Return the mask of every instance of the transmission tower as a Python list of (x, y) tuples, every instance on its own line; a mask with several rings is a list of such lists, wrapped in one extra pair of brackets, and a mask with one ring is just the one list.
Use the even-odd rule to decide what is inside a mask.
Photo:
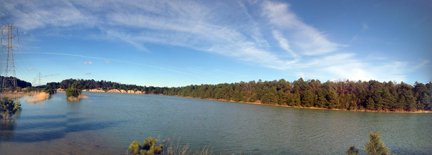
[(38, 84), (39, 86), (42, 85), (41, 78), (41, 73), (39, 71), (38, 78)]
[(11, 24), (8, 24), (1, 27), (1, 43), (2, 47), (6, 53), (6, 61), (3, 81), (1, 87), (2, 90), (5, 90), (8, 85), (9, 81), (5, 79), (8, 77), (12, 77), (10, 82), (12, 83), (11, 88), (14, 89), (17, 87), (16, 74), (14, 59), (14, 55), (13, 52), (15, 47), (14, 44), (14, 40), (16, 40), (17, 39), (18, 29)]

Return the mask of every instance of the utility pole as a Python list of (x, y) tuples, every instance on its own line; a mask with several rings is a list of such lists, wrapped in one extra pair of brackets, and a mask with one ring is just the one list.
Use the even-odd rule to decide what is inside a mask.
[(39, 71), (38, 78), (38, 84), (39, 86), (42, 85), (41, 78), (41, 73)]
[(14, 89), (17, 87), (16, 75), (13, 51), (15, 47), (13, 41), (17, 38), (16, 34), (17, 36), (18, 29), (11, 24), (8, 24), (1, 27), (1, 44), (3, 49), (5, 49), (6, 53), (6, 64), (3, 81), (1, 87), (2, 90), (6, 90), (8, 86), (10, 80), (6, 80), (9, 76), (10, 78), (11, 88)]

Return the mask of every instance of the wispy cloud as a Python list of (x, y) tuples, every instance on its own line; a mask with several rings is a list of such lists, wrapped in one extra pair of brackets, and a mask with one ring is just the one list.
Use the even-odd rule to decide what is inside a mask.
[[(74, 57), (81, 58), (94, 60), (98, 60), (103, 62), (106, 64), (111, 64), (113, 63), (130, 65), (137, 66), (143, 68), (150, 68), (167, 71), (169, 72), (186, 75), (189, 73), (169, 68), (154, 65), (136, 62), (132, 62), (127, 60), (122, 60), (104, 57), (100, 57), (83, 55), (75, 54), (71, 54), (63, 52), (56, 51), (44, 52), (25, 52), (19, 51), (21, 52), (16, 52), (16, 54), (34, 55), (38, 55), (57, 56)], [(87, 60), (82, 63), (84, 64), (93, 64), (93, 61)]]
[[(92, 16), (88, 16), (76, 8), (73, 4), (68, 1), (57, 1), (53, 2), (47, 1), (40, 1), (36, 2), (20, 1), (21, 0), (16, 1), (6, 0), (2, 8), (6, 11), (3, 12), (13, 19), (10, 19), (19, 27), (25, 30), (31, 30), (40, 28), (48, 26), (59, 27), (77, 26), (84, 25), (94, 25), (96, 20)], [(53, 7), (49, 6), (52, 4), (56, 5)]]
[(92, 65), (94, 63), (92, 61), (88, 60), (87, 60), (82, 63), (85, 65)]
[(263, 3), (263, 15), (267, 17), (270, 23), (276, 27), (274, 28), (280, 29), (286, 31), (287, 36), (288, 36), (293, 40), (293, 44), (298, 51), (305, 55), (316, 55), (328, 53), (333, 52), (338, 49), (339, 45), (329, 40), (324, 34), (320, 32), (315, 28), (303, 22), (289, 9), (289, 5), (285, 3), (272, 2), (268, 1)]
[[(363, 59), (352, 52), (344, 52), (345, 45), (333, 41), (324, 33), (314, 26), (303, 21), (297, 14), (292, 11), (288, 3), (267, 1), (263, 2), (242, 1), (233, 3), (216, 1), (203, 4), (197, 1), (167, 1), (163, 0), (133, 1), (118, 1), (114, 0), (100, 1), (64, 1), (48, 0), (29, 3), (23, 0), (5, 0), (0, 7), (0, 17), (6, 15), (10, 17), (4, 20), (12, 21), (26, 31), (31, 31), (51, 27), (82, 27), (99, 29), (104, 37), (108, 39), (117, 39), (133, 46), (142, 51), (149, 51), (145, 44), (152, 43), (186, 47), (192, 49), (221, 55), (250, 64), (289, 72), (303, 76), (310, 76), (314, 78), (364, 80), (374, 79), (383, 80), (405, 80), (404, 62), (388, 60), (386, 64), (382, 64), (378, 67), (373, 67), (377, 62)], [(362, 28), (366, 31), (369, 26), (364, 24)], [(249, 9), (245, 6), (251, 6), (255, 9)], [(389, 70), (391, 74), (383, 74)], [(93, 64), (87, 61), (83, 64)]]

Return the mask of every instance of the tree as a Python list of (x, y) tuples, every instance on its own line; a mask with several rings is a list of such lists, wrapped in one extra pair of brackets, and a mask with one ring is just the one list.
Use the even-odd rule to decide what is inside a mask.
[(369, 155), (389, 155), (390, 153), (390, 152), (383, 142), (382, 142), (380, 138), (379, 133), (375, 132), (371, 132), (369, 137), (369, 141), (365, 146), (366, 153)]
[(399, 86), (397, 90), (399, 95), (398, 100), (399, 106), (405, 107), (404, 108), (404, 110), (409, 111), (414, 111), (416, 110), (416, 106), (415, 99), (413, 94), (412, 87), (409, 85), (402, 82)]
[(77, 88), (77, 85), (76, 84), (72, 84), (71, 86), (66, 89), (66, 96), (69, 97), (77, 97), (81, 94), (81, 90)]
[(314, 97), (315, 97), (314, 93), (310, 90), (306, 90), (304, 93), (303, 95), (302, 93), (301, 102), (302, 106), (310, 107), (314, 105), (314, 101), (315, 101)]
[(317, 102), (315, 104), (316, 107), (324, 107), (329, 105), (329, 103), (326, 97), (328, 93), (325, 89), (320, 89), (319, 91), (318, 89), (317, 96)]
[(366, 108), (369, 110), (374, 110), (375, 108), (375, 103), (372, 97), (369, 97), (366, 103)]
[(430, 103), (432, 90), (428, 90), (427, 85), (420, 83), (416, 82), (414, 88), (414, 97), (415, 95), (417, 105), (417, 109), (428, 109), (432, 108), (430, 106), (431, 103)]
[(396, 103), (397, 101), (395, 97), (390, 91), (389, 89), (392, 89), (390, 88), (386, 89), (384, 89), (384, 90), (381, 96), (382, 96), (383, 107), (384, 105), (383, 109), (394, 110), (392, 105)]

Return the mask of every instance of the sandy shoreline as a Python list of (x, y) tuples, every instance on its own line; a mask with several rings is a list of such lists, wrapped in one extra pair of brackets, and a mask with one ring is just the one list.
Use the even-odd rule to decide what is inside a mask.
[[(104, 89), (84, 89), (81, 91), (86, 92), (103, 93), (115, 93), (132, 94), (143, 94), (147, 93), (145, 91), (133, 90), (116, 89), (102, 90)], [(62, 89), (57, 89), (58, 92), (64, 92), (64, 90)]]

